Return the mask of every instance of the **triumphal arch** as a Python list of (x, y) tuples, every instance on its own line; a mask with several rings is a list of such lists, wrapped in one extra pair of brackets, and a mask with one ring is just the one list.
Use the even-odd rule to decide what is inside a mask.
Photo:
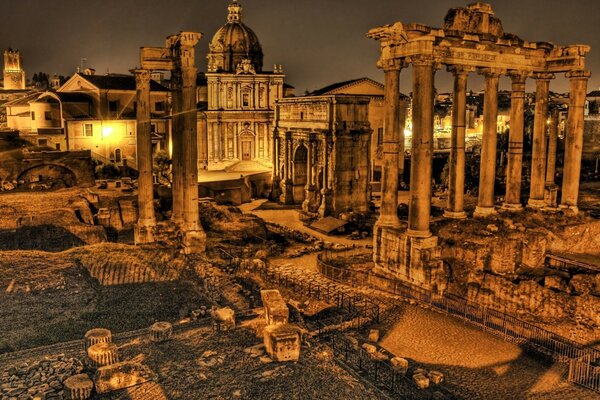
[[(531, 177), (531, 186), (527, 207), (544, 208), (552, 205), (551, 199), (556, 190), (553, 179), (546, 179), (546, 169), (554, 169), (556, 146), (547, 146), (545, 137), (550, 81), (562, 72), (571, 83), (565, 147), (563, 180), (559, 207), (577, 213), (580, 171), (583, 139), (584, 109), (587, 81), (591, 74), (585, 69), (585, 56), (591, 48), (585, 45), (561, 46), (545, 42), (528, 42), (503, 31), (502, 23), (494, 14), (489, 4), (477, 3), (464, 7), (451, 9), (446, 15), (443, 28), (434, 28), (417, 23), (403, 24), (399, 22), (370, 30), (366, 36), (379, 41), (381, 53), (378, 65), (385, 73), (386, 106), (384, 129), (381, 214), (374, 231), (374, 259), (377, 269), (400, 278), (439, 289), (440, 275), (444, 275), (437, 238), (430, 231), (431, 188), (432, 178), (434, 73), (443, 67), (454, 76), (453, 110), (448, 207), (444, 216), (451, 218), (466, 218), (463, 205), (465, 166), (465, 123), (467, 80), (470, 73), (482, 74), (485, 79), (483, 131), (478, 202), (473, 217), (486, 217), (496, 212), (495, 193), (498, 92), (499, 77), (506, 74), (512, 81), (509, 145), (505, 200), (501, 206), (506, 209), (520, 210), (524, 117), (525, 83), (528, 78), (536, 81), (536, 100), (534, 120)], [(413, 71), (413, 98), (412, 109), (413, 129), (408, 226), (404, 226), (397, 216), (398, 168), (403, 140), (401, 113), (398, 98), (400, 71), (410, 65)]]

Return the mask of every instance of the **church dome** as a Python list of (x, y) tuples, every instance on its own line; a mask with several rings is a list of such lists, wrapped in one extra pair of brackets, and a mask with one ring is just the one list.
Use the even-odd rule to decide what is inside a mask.
[(234, 73), (238, 67), (243, 64), (245, 60), (249, 60), (256, 72), (261, 72), (263, 64), (263, 52), (257, 36), (254, 32), (241, 21), (241, 14), (242, 8), (238, 2), (235, 0), (228, 6), (229, 13), (227, 23), (216, 32), (209, 46), (208, 61), (208, 72), (219, 72)]

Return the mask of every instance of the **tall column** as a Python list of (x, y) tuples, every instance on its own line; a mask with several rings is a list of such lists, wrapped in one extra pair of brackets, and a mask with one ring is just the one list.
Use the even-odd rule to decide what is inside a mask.
[(188, 254), (201, 252), (205, 251), (206, 236), (199, 222), (198, 187), (198, 148), (196, 86), (197, 70), (195, 66), (195, 52), (194, 47), (201, 38), (201, 33), (182, 32), (178, 37), (179, 40), (175, 48), (176, 57), (174, 61), (175, 68), (181, 71), (182, 84), (179, 89), (181, 92), (183, 124), (183, 148), (182, 152), (184, 169), (183, 186), (183, 222), (181, 226), (183, 236), (182, 241), (184, 253)]
[(549, 82), (554, 78), (553, 74), (540, 73), (533, 76), (536, 81), (536, 99), (533, 134), (532, 158), (531, 167), (530, 192), (528, 203), (528, 207), (537, 208), (545, 207), (546, 203), (544, 199), (545, 185), (546, 157), (546, 138), (545, 134), (547, 126), (548, 110)]
[(181, 90), (177, 89), (182, 86), (182, 78), (180, 70), (176, 69), (171, 72), (171, 83), (173, 91), (172, 96), (172, 172), (173, 176), (172, 191), (172, 211), (171, 220), (177, 224), (181, 224), (183, 220), (183, 180), (184, 176), (183, 155), (183, 120), (182, 111), (183, 107)]
[(565, 145), (565, 151), (561, 202), (560, 207), (571, 209), (576, 212), (578, 211), (578, 198), (581, 164), (583, 141), (584, 119), (584, 107), (586, 98), (587, 82), (591, 74), (587, 71), (580, 70), (567, 73), (566, 76), (570, 81), (570, 94), (569, 107)]
[(282, 177), (282, 192), (280, 196), (280, 202), (284, 204), (293, 204), (294, 201), (293, 196), (292, 166), (292, 132), (285, 132), (284, 153), (284, 172)]
[(520, 201), (521, 191), (522, 170), (523, 148), (524, 120), (525, 85), (527, 74), (519, 72), (510, 72), (512, 83), (509, 138), (507, 167), (506, 174), (506, 188), (505, 201), (502, 208), (513, 210), (520, 210), (523, 208)]
[(454, 74), (453, 102), (451, 144), (451, 151), (449, 161), (449, 193), (447, 207), (444, 213), (444, 217), (460, 219), (466, 218), (466, 214), (464, 211), (464, 192), (465, 170), (465, 131), (466, 109), (466, 97), (467, 81), (469, 70), (459, 66), (452, 66), (447, 69)]
[(153, 228), (156, 224), (153, 196), (152, 155), (150, 91), (150, 71), (146, 70), (135, 70), (137, 105), (136, 115), (137, 125), (137, 131), (136, 135), (137, 143), (137, 162), (139, 175), (138, 180), (138, 220), (135, 229), (135, 243), (149, 243), (154, 241), (153, 236)]
[(555, 185), (556, 156), (557, 150), (558, 139), (559, 117), (559, 109), (555, 107), (551, 109), (550, 114), (549, 134), (548, 145), (547, 153), (548, 153), (547, 159), (546, 178), (545, 182), (547, 187)]
[(305, 187), (305, 198), (302, 206), (304, 211), (308, 212), (314, 196), (314, 186), (312, 185), (313, 175), (313, 168), (314, 146), (314, 142), (312, 138), (308, 142), (307, 162), (306, 166), (307, 170), (307, 179)]
[(480, 162), (480, 174), (478, 203), (474, 213), (474, 217), (484, 217), (494, 213), (494, 192), (496, 165), (497, 131), (498, 90), (500, 71), (485, 68), (482, 72), (485, 77), (484, 110), (483, 129), (483, 135)]
[(416, 57), (413, 61), (413, 132), (411, 158), (410, 191), (408, 225), (407, 233), (409, 236), (426, 238), (432, 236), (429, 228), (431, 207), (432, 173), (433, 139), (434, 73), (432, 57)]
[(330, 141), (329, 134), (327, 131), (323, 136), (322, 144), (323, 148), (323, 179), (321, 192), (322, 198), (320, 206), (318, 212), (323, 217), (330, 215), (330, 193), (329, 184), (330, 176), (329, 178), (330, 155)]
[(376, 225), (394, 228), (400, 228), (400, 221), (397, 214), (398, 198), (399, 149), (400, 133), (400, 117), (399, 78), (401, 68), (396, 66), (385, 71), (384, 125), (383, 150), (382, 181), (382, 191), (380, 215)]

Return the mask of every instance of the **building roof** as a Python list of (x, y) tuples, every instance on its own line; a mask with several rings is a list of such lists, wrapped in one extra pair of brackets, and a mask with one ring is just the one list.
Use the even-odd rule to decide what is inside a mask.
[(600, 90), (595, 90), (587, 94), (587, 97), (600, 97)]
[(13, 106), (26, 105), (35, 100), (39, 96), (40, 92), (34, 91), (22, 97), (6, 102), (3, 106), (7, 107), (8, 106)]
[(383, 89), (384, 85), (369, 78), (365, 77), (362, 78), (354, 79), (335, 83), (316, 90), (308, 94), (316, 96), (327, 94), (333, 91), (337, 91), (338, 90), (355, 84), (364, 81), (370, 81), (370, 83), (374, 83), (379, 86)]
[[(111, 74), (107, 75), (88, 75), (77, 73), (76, 75), (86, 80), (101, 90), (121, 90), (136, 91), (136, 86), (135, 77), (131, 75), (115, 75)], [(170, 90), (152, 79), (150, 82), (151, 86), (151, 91), (166, 92)]]

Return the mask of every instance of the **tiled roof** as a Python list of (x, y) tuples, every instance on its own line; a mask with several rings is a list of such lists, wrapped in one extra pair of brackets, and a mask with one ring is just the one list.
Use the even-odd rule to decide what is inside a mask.
[[(125, 90), (136, 91), (136, 86), (135, 77), (127, 75), (87, 75), (79, 73), (77, 75), (86, 80), (101, 90)], [(151, 80), (151, 91), (161, 91), (165, 92), (170, 90), (155, 81)]]
[(365, 77), (356, 79), (339, 82), (332, 84), (316, 90), (309, 94), (316, 96), (327, 94), (330, 92), (361, 81), (367, 80), (375, 83), (379, 85), (383, 88), (383, 85), (377, 82)]

